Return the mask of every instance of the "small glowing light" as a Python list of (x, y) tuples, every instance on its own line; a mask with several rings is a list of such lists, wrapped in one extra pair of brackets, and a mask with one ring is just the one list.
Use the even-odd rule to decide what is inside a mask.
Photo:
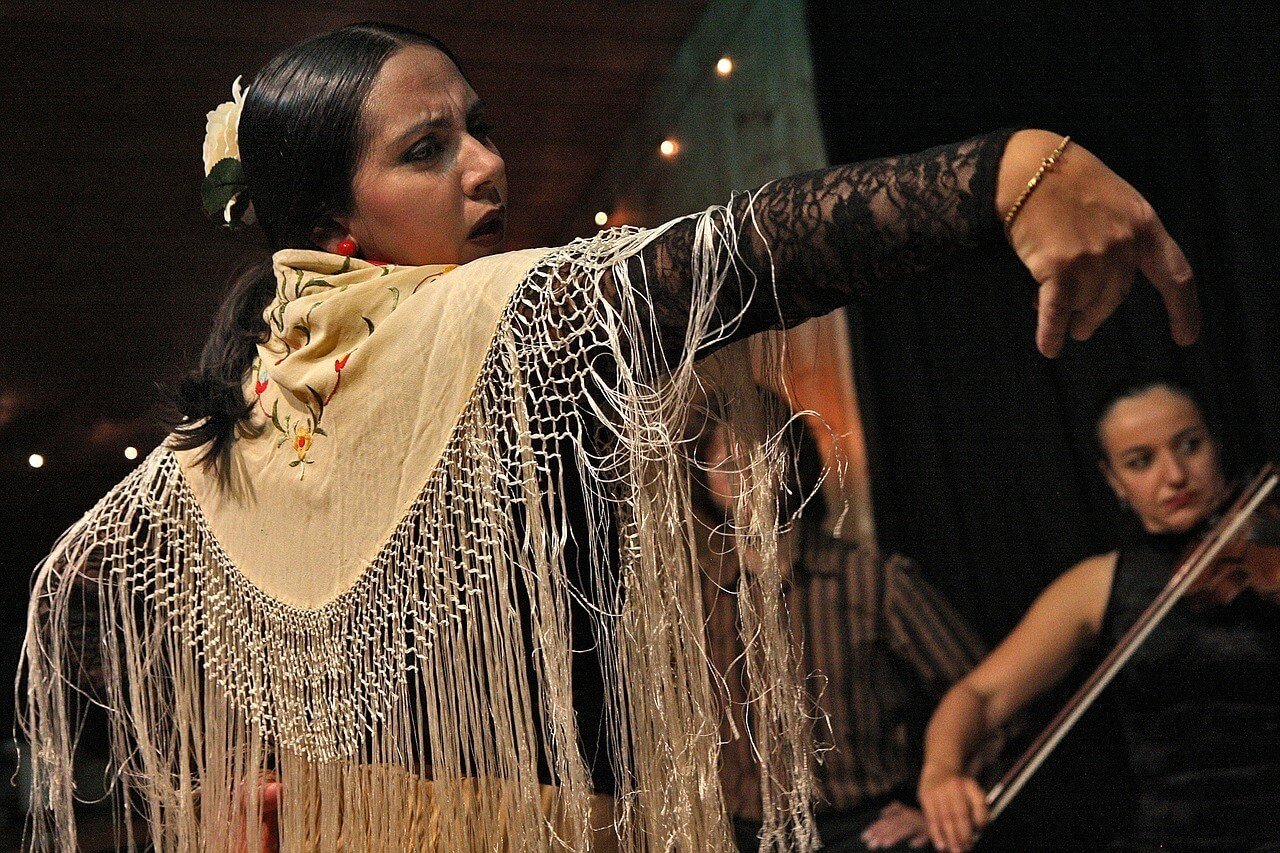
[(31, 454), (28, 459), (29, 466), (35, 469), (40, 469), (45, 463), (45, 458), (40, 454)]
[(715, 67), (716, 71), (720, 76), (725, 77), (731, 74), (734, 68), (734, 63), (730, 57), (724, 56), (718, 60)]
[(139, 454), (138, 448), (131, 446), (127, 446), (124, 450), (124, 455), (126, 459), (133, 460), (137, 458)]
[(665, 157), (671, 157), (678, 153), (679, 147), (676, 141), (670, 138), (663, 140), (659, 148), (661, 154)]
[(605, 226), (608, 222), (608, 213), (604, 211), (600, 211), (595, 214), (594, 221), (599, 226)]

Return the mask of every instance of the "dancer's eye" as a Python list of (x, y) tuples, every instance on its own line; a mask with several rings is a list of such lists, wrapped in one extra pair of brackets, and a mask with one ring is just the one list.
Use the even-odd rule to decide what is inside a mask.
[(443, 150), (443, 146), (434, 135), (429, 135), (416, 142), (406, 150), (403, 159), (407, 162), (419, 162), (429, 160), (435, 157)]

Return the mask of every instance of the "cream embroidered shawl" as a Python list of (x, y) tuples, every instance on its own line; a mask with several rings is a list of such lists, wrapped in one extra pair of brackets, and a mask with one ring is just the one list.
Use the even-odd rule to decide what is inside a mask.
[[(602, 849), (702, 851), (733, 845), (717, 775), (722, 685), (708, 658), (689, 502), (687, 408), (701, 393), (723, 394), (730, 428), (750, 461), (737, 534), (774, 566), (740, 581), (742, 629), (753, 690), (747, 715), (762, 766), (766, 849), (804, 849), (815, 843), (809, 811), (811, 751), (802, 691), (784, 627), (773, 518), (782, 453), (739, 344), (695, 365), (692, 352), (730, 331), (712, 306), (722, 285), (769, 286), (738, 270), (735, 221), (721, 207), (700, 215), (687, 345), (673, 364), (657, 349), (644, 276), (626, 262), (663, 231), (615, 231), (559, 249), (509, 253), (453, 268), (377, 267), (315, 251), (277, 254), (278, 292), (267, 313), (273, 332), (245, 384), (258, 432), (235, 441), (227, 482), (216, 482), (187, 454), (160, 447), (63, 537), (38, 571), (25, 649), (25, 718), (41, 801), (33, 826), (35, 843), (73, 849), (71, 759), (86, 697), (75, 689), (75, 609), (86, 593), (99, 609), (106, 694), (121, 806), (146, 820), (158, 850), (258, 849), (261, 779), (276, 771), (283, 784), (280, 826), (283, 850), (495, 850)], [(602, 809), (580, 748), (572, 700), (569, 600), (587, 601), (595, 614), (617, 798)], [(580, 589), (565, 556), (575, 543), (595, 570), (590, 589)], [(579, 478), (586, 499), (566, 503), (562, 476)]]

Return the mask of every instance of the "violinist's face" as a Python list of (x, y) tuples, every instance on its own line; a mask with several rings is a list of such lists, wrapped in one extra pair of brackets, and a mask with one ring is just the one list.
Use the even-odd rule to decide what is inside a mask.
[(354, 206), (350, 215), (335, 218), (341, 229), (324, 246), (332, 251), (342, 238), (349, 236), (357, 242), (360, 257), (402, 264), (461, 264), (500, 250), (504, 235), (507, 188), (504, 162), (490, 138), (491, 128), (478, 97), (449, 58), (430, 46), (410, 45), (393, 54), (383, 65), (362, 108), (362, 122), (368, 133), (353, 182)]
[(1100, 424), (1099, 433), (1107, 458), (1101, 467), (1116, 495), (1131, 507), (1146, 530), (1151, 533), (1186, 532), (1211, 514), (1220, 503), (1227, 490), (1219, 462), (1219, 450), (1194, 402), (1167, 388), (1158, 386), (1142, 394), (1118, 401)]

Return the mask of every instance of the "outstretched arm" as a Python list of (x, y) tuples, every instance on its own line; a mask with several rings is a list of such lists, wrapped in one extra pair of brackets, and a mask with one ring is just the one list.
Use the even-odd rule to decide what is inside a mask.
[[(743, 313), (728, 339), (712, 335), (709, 349), (780, 323), (791, 325), (852, 302), (968, 248), (1005, 238), (1002, 220), (1044, 158), (1062, 139), (1045, 131), (1028, 130), (1012, 133), (1000, 131), (918, 153), (829, 168), (781, 179), (731, 201), (727, 221), (738, 229), (737, 249), (750, 273), (724, 285), (716, 304), (723, 322)], [(1143, 197), (1084, 148), (1073, 143), (1023, 206), (1006, 237), (1039, 286), (1038, 344), (1045, 355), (1057, 355), (1068, 331), (1077, 338), (1087, 337), (1122, 301), (1139, 269), (1157, 286), (1168, 305), (1175, 340), (1191, 343), (1198, 331), (1199, 316), (1189, 264)], [(697, 243), (698, 219), (686, 219), (670, 227), (644, 254), (656, 319), (668, 354), (684, 345)]]

